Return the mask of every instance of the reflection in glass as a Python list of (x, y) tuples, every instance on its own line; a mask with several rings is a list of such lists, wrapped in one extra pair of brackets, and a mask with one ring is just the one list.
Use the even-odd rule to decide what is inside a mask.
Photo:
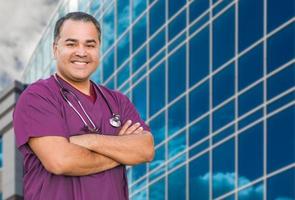
[(168, 108), (168, 135), (172, 135), (180, 129), (184, 127), (186, 122), (186, 104), (185, 97), (183, 97), (174, 104)]
[(133, 92), (132, 101), (140, 115), (140, 117), (144, 120), (146, 120), (146, 110), (147, 106), (146, 91), (146, 79), (143, 79), (141, 82), (134, 87)]
[(186, 170), (185, 166), (184, 166), (180, 168), (168, 175), (168, 199), (171, 200), (178, 200), (185, 199), (186, 197)]

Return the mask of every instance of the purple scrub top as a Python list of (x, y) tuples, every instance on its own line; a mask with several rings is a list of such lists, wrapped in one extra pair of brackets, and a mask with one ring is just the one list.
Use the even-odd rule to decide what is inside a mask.
[[(85, 176), (74, 176), (54, 175), (46, 170), (38, 158), (32, 151), (27, 143), (30, 137), (57, 136), (68, 138), (72, 135), (83, 134), (83, 123), (79, 117), (60, 95), (60, 89), (52, 75), (47, 79), (38, 81), (32, 84), (21, 94), (16, 105), (13, 116), (13, 124), (16, 137), (17, 146), (24, 158), (24, 172), (23, 176), (24, 186), (24, 199), (31, 200), (124, 200), (128, 199), (128, 189), (125, 166), (121, 165), (103, 172)], [(88, 98), (65, 81), (59, 78), (64, 87), (70, 90), (76, 94), (82, 103), (86, 111), (98, 128), (101, 128), (102, 133), (112, 135), (117, 135), (120, 128), (111, 127), (109, 123), (109, 119), (111, 115), (106, 103), (96, 87), (94, 87), (97, 97), (95, 103), (91, 102)], [(122, 125), (130, 118), (133, 122), (140, 122), (144, 130), (151, 131), (145, 123), (140, 117), (134, 106), (126, 96), (116, 91), (110, 90), (100, 85), (100, 87), (103, 91), (114, 112), (120, 114)], [(69, 98), (82, 115), (83, 113), (75, 100), (69, 94)], [(83, 115), (84, 119), (88, 119)]]

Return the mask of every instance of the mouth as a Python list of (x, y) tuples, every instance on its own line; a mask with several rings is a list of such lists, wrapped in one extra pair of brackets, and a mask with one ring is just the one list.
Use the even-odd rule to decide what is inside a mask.
[(70, 62), (76, 65), (86, 65), (90, 62), (84, 61), (72, 61)]

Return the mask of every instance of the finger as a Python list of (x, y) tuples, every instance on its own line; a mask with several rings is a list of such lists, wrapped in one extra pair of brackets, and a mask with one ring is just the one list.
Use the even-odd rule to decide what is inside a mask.
[(139, 124), (138, 122), (134, 124), (126, 130), (126, 133), (129, 134), (133, 133), (139, 126), (140, 128), (140, 122)]
[(143, 130), (143, 127), (140, 127), (136, 129), (133, 133), (134, 134), (141, 134)]
[(125, 123), (122, 127), (119, 133), (119, 135), (123, 135), (131, 124), (132, 124), (132, 121), (131, 120), (127, 120), (127, 122), (125, 122)]

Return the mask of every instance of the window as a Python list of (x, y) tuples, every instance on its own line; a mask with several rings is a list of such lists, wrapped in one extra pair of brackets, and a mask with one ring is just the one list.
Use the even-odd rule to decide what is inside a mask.
[(141, 15), (144, 10), (145, 12), (146, 6), (146, 1), (137, 0), (133, 0), (132, 18), (133, 21)]
[(223, 1), (217, 0), (213, 0), (213, 2), (212, 2), (215, 6), (213, 9), (213, 16), (214, 16), (223, 10), (227, 8), (224, 7), (228, 6), (232, 1), (233, 3), (233, 0), (221, 0)]
[(139, 164), (132, 167), (132, 178), (133, 182), (137, 180), (141, 177), (146, 174), (146, 164), (144, 163), (140, 164)]
[[(263, 0), (240, 0), (239, 3), (239, 17), (238, 21), (239, 25), (238, 29), (239, 33), (239, 52), (241, 52), (263, 36)], [(251, 13), (248, 11), (251, 10)]]
[(165, 46), (165, 29), (164, 29), (158, 33), (150, 42), (150, 49), (149, 53), (150, 58), (154, 56), (157, 52)]
[(207, 9), (208, 11), (209, 5), (209, 0), (195, 0), (193, 1), (192, 1), (189, 8), (190, 10), (189, 15), (189, 19), (190, 23), (192, 22), (205, 12)]
[(146, 63), (147, 56), (146, 53), (146, 46), (145, 46), (135, 55), (134, 56), (132, 60), (132, 72), (134, 73), (141, 67)]
[(139, 19), (135, 24), (133, 27), (133, 35), (132, 39), (133, 43), (132, 50), (134, 53), (146, 40), (146, 15), (145, 15)]
[(206, 113), (209, 109), (209, 82), (207, 81), (205, 82), (190, 92), (189, 97), (189, 120), (191, 122), (195, 119)]
[(210, 200), (209, 199), (209, 171), (209, 160), (208, 153), (207, 153), (193, 160), (189, 163), (189, 193), (190, 199)]
[(175, 200), (186, 199), (186, 170), (185, 166), (184, 166), (180, 168), (168, 175), (168, 199), (171, 200)]
[(209, 118), (208, 116), (206, 117), (190, 127), (189, 130), (189, 145), (193, 145), (195, 143), (199, 141), (205, 137), (209, 135)]
[(171, 135), (178, 131), (180, 129), (184, 127), (186, 122), (186, 101), (185, 97), (183, 97), (171, 106), (169, 107), (168, 112), (168, 134)]
[(105, 56), (102, 61), (103, 63), (103, 81), (107, 80), (113, 73), (114, 71), (114, 49), (113, 49), (106, 55)]
[(186, 149), (186, 134), (185, 132), (186, 131), (182, 132), (168, 141), (168, 159), (170, 159), (175, 156), (182, 152)]
[(268, 172), (272, 172), (294, 162), (295, 160), (295, 142), (294, 134), (295, 130), (294, 123), (295, 119), (294, 112), (294, 105), (284, 110), (271, 117), (267, 121), (267, 157), (267, 166)]
[(165, 103), (165, 63), (162, 63), (154, 70), (150, 73), (150, 88), (149, 86), (150, 92), (150, 111), (149, 115), (151, 116), (164, 107)]
[(153, 161), (152, 160), (149, 164), (149, 169), (150, 171), (154, 169), (163, 164), (164, 164), (165, 160), (165, 144), (160, 145), (162, 146), (157, 147), (155, 151), (155, 155)]
[(123, 64), (125, 60), (129, 58), (130, 55), (129, 50), (129, 33), (126, 34), (119, 40), (117, 48), (117, 67), (119, 67)]
[(249, 85), (253, 83), (259, 79), (263, 76), (263, 48), (262, 44), (260, 44), (253, 49), (252, 49), (241, 57), (239, 58), (238, 63), (238, 87), (239, 91), (240, 91)]
[(273, 76), (269, 77), (267, 81), (267, 89), (268, 93), (267, 94), (267, 98), (270, 99), (289, 89), (295, 85), (295, 81), (294, 77), (295, 71), (295, 64), (294, 64), (290, 66), (289, 66), (283, 70)]
[(130, 69), (129, 62), (125, 64), (119, 71), (117, 75), (117, 85), (120, 86), (126, 81), (127, 81), (130, 75)]
[(235, 43), (235, 11), (234, 7), (232, 7), (224, 13), (215, 20), (214, 19), (213, 26), (213, 68), (214, 70), (218, 68), (233, 57), (234, 57)]
[(113, 4), (110, 9), (107, 11), (103, 17), (102, 32), (102, 52), (106, 52), (106, 51), (114, 42), (114, 34), (115, 30), (114, 19), (114, 9)]
[(158, 0), (153, 6), (150, 10), (150, 16), (149, 14), (150, 19), (149, 21), (150, 25), (149, 30), (150, 28), (150, 36), (154, 34), (158, 29), (164, 25), (165, 21), (165, 0)]
[(165, 179), (163, 178), (158, 181), (152, 184), (149, 188), (149, 199), (152, 200), (165, 200)]
[(294, 199), (295, 193), (295, 189), (294, 191), (295, 185), (295, 171), (294, 167), (288, 170), (271, 177), (267, 180), (267, 195), (268, 199), (278, 199), (276, 200), (283, 199)]
[(277, 68), (293, 59), (294, 59), (295, 49), (294, 45), (295, 41), (294, 34), (295, 24), (293, 23), (288, 26), (268, 39), (267, 44), (267, 62), (268, 64), (267, 69), (268, 73), (276, 69)]
[(121, 37), (119, 36), (128, 28), (130, 21), (130, 7), (129, 0), (119, 0), (121, 1), (117, 1), (117, 21), (118, 25), (117, 26), (117, 37)]
[(263, 103), (263, 83), (260, 83), (244, 93), (240, 95), (238, 99), (239, 103), (238, 108), (239, 116), (241, 116)]
[(238, 192), (238, 199), (241, 200), (263, 200), (264, 187), (262, 182), (252, 185)]
[(234, 139), (232, 139), (228, 141), (213, 149), (213, 178), (212, 176), (213, 182), (212, 184), (213, 188), (213, 198), (215, 198), (228, 192), (234, 189), (235, 185), (235, 158), (234, 143)]
[(262, 176), (263, 176), (263, 125), (264, 124), (260, 123), (259, 124), (252, 127), (243, 132), (238, 135), (238, 173), (239, 171), (238, 177), (238, 181), (239, 187), (247, 184)]
[(186, 4), (186, 0), (178, 0), (176, 1), (172, 0), (168, 0), (168, 7), (169, 11), (168, 14), (170, 19), (174, 14), (175, 14)]
[(213, 105), (214, 107), (221, 103), (227, 99), (233, 96), (235, 91), (235, 65), (233, 64), (231, 64), (224, 69), (213, 76)]
[(198, 82), (202, 79), (208, 75), (209, 71), (209, 29), (207, 26), (206, 28), (192, 38), (191, 39), (189, 43), (189, 72), (189, 78), (190, 86), (191, 86)]
[(177, 35), (182, 31), (185, 29), (186, 25), (186, 14), (185, 10), (183, 11), (174, 19), (169, 23), (168, 28), (168, 36), (170, 42), (176, 35)]
[(163, 112), (156, 117), (150, 121), (150, 128), (153, 134), (155, 143), (155, 146), (164, 141), (165, 139), (165, 132), (166, 128), (165, 121), (165, 112)]
[(267, 3), (267, 22), (268, 28), (267, 26), (268, 32), (269, 32), (276, 28), (287, 21), (291, 19), (294, 15), (294, 1), (292, 0), (285, 0), (283, 3), (279, 1), (275, 0), (268, 0)]
[(143, 79), (140, 83), (136, 85), (133, 91), (133, 95), (132, 100), (139, 113), (141, 118), (144, 120), (146, 120), (146, 106), (147, 108), (146, 101), (146, 79)]
[(184, 92), (186, 85), (186, 49), (184, 44), (182, 47), (181, 47), (168, 58), (168, 67), (169, 65), (168, 74), (169, 75), (168, 82), (168, 98), (169, 102), (171, 101), (178, 96), (183, 92)]
[(220, 128), (221, 128), (227, 124), (234, 120), (235, 114), (235, 109), (234, 100), (231, 101), (217, 110), (213, 112), (213, 130), (214, 132)]

